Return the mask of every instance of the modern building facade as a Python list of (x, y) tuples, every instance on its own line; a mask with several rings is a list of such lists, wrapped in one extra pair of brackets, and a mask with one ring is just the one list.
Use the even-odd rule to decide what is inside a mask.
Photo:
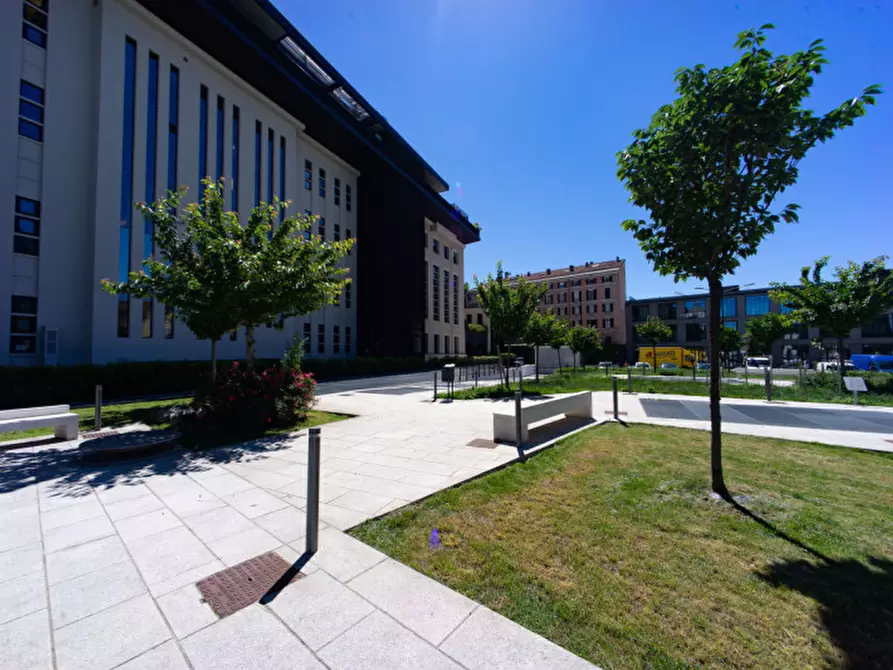
[[(625, 345), (627, 340), (627, 324), (625, 316), (626, 292), (625, 261), (618, 257), (613, 261), (586, 262), (581, 265), (511, 276), (510, 281), (523, 281), (548, 286), (539, 307), (541, 313), (550, 313), (565, 320), (571, 325), (582, 325), (599, 329), (605, 345)], [(466, 322), (487, 326), (486, 345), (490, 350), (489, 322), (479, 305), (474, 290), (470, 290), (466, 297)], [(476, 333), (468, 333), (467, 340), (478, 348), (482, 341)]]
[[(227, 206), (246, 218), (254, 204), (278, 198), (292, 201), (291, 210), (319, 216), (314, 233), (330, 240), (357, 238), (348, 263), (353, 281), (337, 303), (308, 316), (288, 320), (282, 329), (258, 328), (257, 356), (278, 357), (292, 337), (304, 338), (310, 356), (405, 355), (426, 353), (435, 332), (445, 347), (445, 324), (428, 319), (429, 239), (434, 231), (440, 243), (450, 248), (449, 282), (462, 281), (464, 247), (479, 240), (478, 230), (442, 196), (448, 185), (386, 121), (267, 0), (94, 0), (9, 0), (0, 7), (0, 107), (3, 131), (0, 135), (0, 196), (5, 232), (0, 233), (0, 313), (0, 339), (8, 349), (8, 364), (21, 365), (206, 358), (210, 351), (162, 304), (107, 295), (99, 288), (102, 278), (123, 279), (155, 251), (151, 227), (134, 207), (137, 201), (152, 201), (172, 189), (187, 186), (186, 204), (200, 197), (202, 177), (225, 178)], [(218, 356), (239, 358), (244, 352), (243, 334), (236, 332), (219, 344)]]
[[(626, 307), (627, 330), (630, 334), (627, 355), (629, 361), (635, 360), (638, 346), (649, 346), (638, 338), (636, 328), (652, 316), (657, 316), (671, 328), (673, 335), (668, 341), (659, 343), (664, 346), (679, 346), (707, 351), (707, 326), (708, 295), (704, 293), (645, 299), (628, 299)], [(772, 355), (775, 364), (798, 361), (812, 362), (826, 359), (837, 347), (836, 339), (818, 329), (797, 326), (772, 345), (772, 352), (760, 352)], [(736, 286), (725, 287), (721, 305), (721, 319), (723, 325), (744, 333), (747, 321), (771, 312), (776, 313), (783, 311), (781, 306), (770, 299), (768, 288), (743, 289)], [(853, 331), (845, 342), (844, 358), (856, 353), (893, 353), (893, 311), (875, 321)]]

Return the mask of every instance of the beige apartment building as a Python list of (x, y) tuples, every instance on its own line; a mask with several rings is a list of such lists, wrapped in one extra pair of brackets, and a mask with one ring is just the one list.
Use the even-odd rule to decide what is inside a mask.
[(425, 353), (427, 357), (463, 356), (465, 352), (464, 252), (465, 246), (451, 230), (433, 220), (425, 219), (425, 339)]
[[(627, 325), (625, 315), (626, 287), (625, 260), (618, 258), (610, 261), (590, 262), (557, 269), (548, 268), (544, 271), (510, 276), (512, 282), (523, 280), (531, 283), (544, 284), (548, 287), (539, 307), (541, 313), (550, 313), (565, 320), (571, 325), (582, 325), (596, 328), (601, 334), (604, 345), (625, 345), (627, 341)], [(474, 323), (488, 327), (486, 335), (468, 332), (469, 352), (473, 348), (479, 351), (484, 346), (488, 352), (492, 347), (487, 317), (477, 303), (475, 292), (471, 290), (467, 293), (465, 301), (465, 324)]]

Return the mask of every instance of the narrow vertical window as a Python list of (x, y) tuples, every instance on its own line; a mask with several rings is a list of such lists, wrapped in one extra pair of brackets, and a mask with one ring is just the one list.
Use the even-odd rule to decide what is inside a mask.
[(207, 168), (208, 138), (208, 88), (202, 84), (200, 88), (199, 151), (199, 192), (203, 197), (204, 191), (204, 187), (200, 182), (208, 176)]
[[(346, 239), (352, 239), (352, 233), (350, 228), (346, 229)], [(352, 246), (350, 250), (348, 250), (348, 255), (352, 255), (352, 251), (353, 247)]]
[(178, 141), (179, 107), (179, 70), (171, 65), (169, 79), (169, 121), (168, 144), (168, 159), (167, 190), (173, 192), (177, 191)]
[(347, 211), (352, 211), (352, 188), (350, 184), (345, 184), (345, 206)]
[[(133, 171), (136, 73), (136, 42), (130, 38), (126, 38), (125, 45), (122, 154), (122, 162), (120, 192), (119, 271), (118, 275), (119, 281), (126, 282), (130, 272), (130, 263), (133, 199)], [(128, 295), (120, 295), (118, 301), (117, 336), (129, 337), (129, 313), (130, 303)]]
[(238, 182), (239, 178), (240, 119), (240, 108), (234, 105), (232, 113), (232, 150), (231, 181), (231, 207), (232, 211), (238, 211), (239, 203), (238, 192), (239, 186)]
[[(158, 118), (159, 57), (155, 54), (150, 52), (148, 66), (147, 99), (147, 117), (145, 179), (145, 202), (153, 203), (156, 197), (157, 163)], [(142, 306), (142, 338), (151, 338), (153, 329), (152, 317), (153, 313), (153, 299), (144, 299)], [(154, 254), (154, 236), (153, 223), (150, 217), (144, 216), (144, 228), (143, 257), (148, 258)]]
[(340, 326), (334, 324), (333, 329), (333, 354), (340, 354), (340, 348), (341, 344), (340, 339)]
[(432, 317), (434, 321), (440, 321), (440, 304), (439, 281), (440, 272), (438, 265), (432, 265), (432, 290), (433, 304)]
[(20, 88), (18, 129), (19, 134), (37, 142), (43, 142), (44, 124), (44, 89), (21, 79)]
[(313, 172), (313, 167), (311, 161), (305, 159), (304, 180), (304, 184), (305, 190), (312, 190)]
[(458, 276), (454, 274), (452, 279), (453, 283), (452, 290), (453, 288), (453, 317), (454, 325), (459, 325), (459, 311), (458, 288)]
[(352, 308), (352, 283), (348, 282), (345, 288), (345, 304), (347, 308)]
[(350, 355), (351, 351), (351, 327), (346, 325), (345, 330), (345, 353)]
[(326, 196), (326, 172), (324, 168), (319, 168), (318, 181), (318, 192), (320, 197), (324, 199)]
[(303, 344), (304, 352), (308, 354), (311, 353), (312, 344), (311, 339), (311, 324), (308, 322), (303, 324)]
[[(286, 200), (286, 138), (281, 135), (280, 140), (279, 173), (279, 199), (283, 204)], [(279, 212), (280, 223), (285, 218), (285, 209), (281, 208)]]
[(341, 238), (340, 233), (340, 225), (338, 224), (334, 224), (333, 229), (333, 240), (336, 242), (340, 241)]
[(319, 217), (318, 222), (318, 232), (319, 236), (322, 240), (326, 240), (326, 222), (325, 217)]
[(14, 245), (13, 249), (14, 253), (35, 256), (39, 256), (40, 234), (40, 202), (19, 196), (17, 196), (15, 202)]
[(267, 202), (272, 205), (274, 198), (274, 144), (275, 134), (273, 129), (268, 129), (267, 156), (267, 193), (268, 195)]
[(321, 354), (325, 354), (325, 324), (318, 324), (317, 347), (317, 353)]
[(335, 206), (340, 206), (341, 196), (341, 182), (339, 178), (334, 178), (334, 193), (333, 200)]
[(175, 333), (174, 329), (175, 319), (174, 308), (168, 305), (164, 305), (164, 335), (165, 339), (173, 339)]
[(217, 96), (217, 103), (216, 128), (216, 179), (219, 181), (224, 175), (224, 156), (225, 134), (225, 99), (221, 96)]
[(450, 320), (450, 308), (449, 310), (450, 290), (449, 271), (444, 269), (443, 274), (443, 323), (448, 324)]
[(48, 24), (47, 7), (47, 0), (26, 0), (23, 4), (23, 24), (22, 35), (24, 39), (41, 48), (46, 48)]
[(261, 176), (262, 154), (262, 123), (256, 120), (255, 135), (255, 154), (254, 193), (254, 205), (259, 206), (261, 199)]

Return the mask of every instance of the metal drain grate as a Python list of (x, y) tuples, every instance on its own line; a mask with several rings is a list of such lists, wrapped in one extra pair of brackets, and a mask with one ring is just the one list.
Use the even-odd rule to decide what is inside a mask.
[[(275, 552), (268, 552), (214, 574), (196, 584), (204, 599), (218, 616), (222, 618), (230, 615), (258, 601), (285, 573), (292, 566)], [(304, 576), (299, 573), (292, 582)]]

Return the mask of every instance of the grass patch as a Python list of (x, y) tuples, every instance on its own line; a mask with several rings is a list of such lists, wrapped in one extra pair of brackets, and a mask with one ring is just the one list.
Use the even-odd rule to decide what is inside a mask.
[[(659, 427), (610, 425), (578, 433), (538, 456), (361, 525), (351, 534), (604, 668), (759, 667), (889, 667), (893, 661), (893, 524), (893, 456), (796, 442), (724, 435), (726, 478), (735, 495), (768, 526), (709, 496), (709, 433)], [(432, 527), (438, 529), (444, 546), (434, 551), (427, 544)], [(822, 561), (790, 538), (829, 558)]]
[[(524, 379), (524, 396), (533, 396), (584, 391), (607, 391), (612, 389), (612, 378), (602, 371), (587, 370), (557, 372), (541, 378), (538, 384), (532, 379)], [(706, 397), (710, 394), (704, 371), (700, 371), (697, 381), (674, 379), (674, 375), (663, 375), (632, 376), (632, 388), (634, 393), (660, 393)], [(773, 386), (773, 400), (852, 404), (852, 393), (837, 393), (833, 380), (810, 380), (805, 389), (796, 384), (792, 386)], [(765, 388), (758, 377), (751, 375), (749, 384), (722, 383), (722, 397), (730, 398), (765, 399)], [(518, 385), (515, 381), (509, 391), (503, 386), (483, 386), (455, 391), (454, 398), (458, 400), (487, 398), (498, 399), (513, 397)], [(893, 393), (859, 393), (859, 404), (871, 406), (893, 406)], [(627, 391), (627, 379), (620, 379), (617, 386), (622, 393)], [(444, 393), (437, 397), (447, 397)]]

